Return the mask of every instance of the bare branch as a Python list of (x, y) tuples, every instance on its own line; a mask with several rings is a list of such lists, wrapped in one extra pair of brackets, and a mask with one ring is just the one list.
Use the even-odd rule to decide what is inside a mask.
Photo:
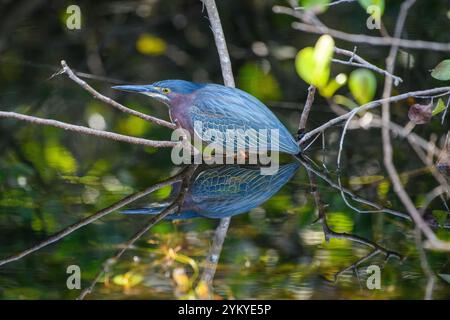
[(103, 95), (98, 92), (83, 80), (78, 77), (71, 69), (64, 60), (61, 61), (62, 69), (62, 73), (67, 73), (68, 77), (87, 91), (92, 94), (93, 97), (121, 111), (135, 116), (150, 122), (172, 129), (176, 129), (176, 125), (172, 123), (166, 121), (149, 115), (144, 114), (135, 110), (128, 108), (110, 98)]
[(155, 184), (144, 190), (130, 195), (111, 205), (87, 217), (76, 223), (69, 226), (53, 235), (47, 239), (23, 251), (4, 259), (0, 260), (0, 266), (19, 260), (24, 257), (47, 246), (64, 238), (79, 229), (125, 206), (165, 186), (170, 185), (182, 179), (183, 172), (182, 172), (174, 176), (159, 183)]
[(310, 111), (310, 110), (314, 101), (315, 91), (316, 93), (316, 89), (313, 85), (309, 85), (307, 99), (304, 106), (299, 123), (298, 131), (297, 132), (299, 138), (299, 140), (304, 133), (306, 128), (306, 126), (307, 121)]
[(230, 222), (230, 219), (221, 219), (219, 224), (215, 231), (212, 244), (210, 250), (206, 259), (206, 265), (201, 276), (200, 281), (205, 283), (208, 288), (209, 298), (211, 299), (213, 296), (213, 288), (212, 284), (219, 260), (225, 238), (226, 237)]
[(225, 86), (235, 87), (235, 84), (232, 69), (230, 57), (228, 51), (226, 42), (222, 27), (220, 18), (215, 1), (213, 0), (201, 0), (204, 4), (207, 10), (208, 15), (211, 25), (212, 32), (214, 36), (216, 45), (218, 52)]
[(390, 77), (394, 79), (394, 83), (396, 86), (403, 81), (400, 77), (394, 75), (370, 63), (355, 53), (355, 52), (335, 47), (334, 50), (335, 53), (349, 57), (349, 61), (344, 61), (336, 59), (332, 59), (333, 62), (348, 65), (369, 69), (376, 72), (384, 75), (385, 76)]
[(332, 119), (320, 126), (306, 133), (300, 141), (301, 144), (315, 136), (317, 134), (339, 123), (352, 117), (357, 113), (375, 108), (381, 105), (382, 103), (387, 101), (391, 103), (401, 101), (406, 99), (410, 97), (423, 96), (431, 96), (443, 93), (450, 94), (450, 87), (440, 87), (431, 89), (411, 92), (406, 93), (390, 97), (372, 101), (338, 117)]
[(84, 299), (87, 295), (91, 293), (95, 286), (101, 278), (123, 255), (131, 246), (155, 225), (169, 215), (180, 211), (184, 201), (185, 195), (188, 189), (190, 179), (198, 166), (196, 165), (190, 165), (183, 170), (182, 175), (182, 187), (177, 196), (170, 205), (159, 214), (149, 219), (146, 224), (125, 243), (121, 247), (112, 258), (105, 261), (101, 269), (94, 278), (89, 287), (88, 287), (82, 291), (78, 298), (80, 300)]
[[(220, 18), (215, 1), (213, 0), (201, 0), (206, 7), (211, 26), (220, 60), (221, 68), (225, 86), (235, 87), (235, 83), (233, 75), (231, 62)], [(220, 223), (215, 232), (215, 243), (212, 248), (211, 254), (217, 254), (216, 260), (216, 266), (219, 259), (222, 246), (226, 236), (232, 218), (228, 217), (220, 219)], [(212, 292), (212, 284), (216, 268), (211, 265), (210, 264), (204, 272), (203, 280), (207, 281), (207, 286), (208, 284), (210, 295)]]
[[(347, 195), (353, 200), (362, 204), (376, 209), (376, 212), (380, 212), (389, 214), (393, 216), (402, 218), (411, 221), (411, 219), (408, 214), (390, 209), (384, 207), (378, 204), (363, 198), (355, 194), (351, 191), (334, 182), (325, 174), (315, 169), (307, 162), (303, 160), (298, 157), (295, 158), (302, 164), (302, 166), (304, 167), (309, 171), (313, 173), (327, 183), (333, 188), (339, 190), (343, 194)], [(348, 206), (354, 210), (358, 213), (364, 213), (365, 211), (357, 209), (353, 206)], [(348, 202), (345, 203), (348, 205)]]
[(442, 51), (446, 52), (450, 51), (450, 43), (442, 43), (419, 40), (411, 40), (388, 37), (379, 37), (360, 34), (352, 34), (329, 28), (325, 26), (315, 26), (308, 24), (297, 22), (293, 22), (292, 27), (297, 30), (318, 34), (328, 34), (332, 37), (353, 43), (363, 43), (378, 46), (390, 46), (395, 45), (402, 48), (426, 50), (438, 51)]
[(300, 15), (300, 12), (288, 7), (280, 6), (273, 6), (273, 12), (282, 14), (286, 14), (303, 20), (303, 22), (293, 22), (292, 26), (294, 29), (306, 32), (318, 34), (328, 34), (332, 37), (353, 43), (364, 43), (376, 46), (390, 46), (394, 45), (403, 48), (427, 50), (441, 51), (450, 52), (450, 43), (443, 43), (419, 40), (411, 40), (401, 39), (394, 37), (378, 37), (361, 34), (352, 34), (333, 29), (330, 28), (322, 24), (312, 24), (306, 20), (304, 16)]
[[(389, 125), (390, 123), (390, 101), (386, 99), (390, 96), (392, 88), (392, 78), (385, 78), (385, 83), (383, 93), (384, 100), (382, 104), (382, 135), (384, 159), (384, 163), (393, 185), (394, 190), (409, 213), (417, 226), (427, 238), (431, 249), (450, 250), (450, 242), (446, 242), (438, 239), (432, 230), (424, 220), (404, 188), (393, 162), (393, 150), (391, 142)], [(395, 28), (395, 37), (400, 37), (409, 8), (415, 3), (415, 0), (405, 0), (402, 4)], [(386, 59), (387, 71), (391, 73), (394, 71), (395, 64), (395, 60), (398, 50), (398, 44), (394, 43), (391, 48), (388, 58)]]
[(327, 222), (326, 211), (321, 199), (315, 175), (307, 168), (308, 177), (310, 182), (311, 192), (313, 196), (316, 208), (318, 212), (318, 220), (321, 221), (325, 239), (328, 242), (331, 238), (340, 239), (344, 239), (365, 245), (373, 249), (373, 251), (364, 257), (360, 259), (350, 266), (339, 272), (335, 274), (335, 280), (337, 280), (338, 276), (342, 273), (350, 269), (355, 268), (364, 261), (365, 261), (379, 253), (383, 253), (386, 257), (386, 261), (390, 257), (395, 257), (401, 260), (402, 256), (396, 252), (386, 249), (374, 242), (359, 236), (351, 234), (345, 233), (336, 232), (332, 230), (329, 226)]
[(144, 139), (101, 130), (94, 129), (82, 126), (75, 125), (51, 119), (41, 118), (22, 114), (13, 112), (0, 111), (0, 118), (7, 118), (19, 120), (41, 125), (51, 126), (66, 130), (88, 135), (105, 138), (117, 141), (153, 147), (172, 147), (176, 146), (180, 142), (170, 141), (160, 141)]
[[(344, 3), (349, 3), (357, 1), (355, 0), (336, 0), (338, 1), (331, 2), (327, 4), (325, 4), (319, 5), (325, 7), (329, 7), (337, 5)], [(297, 6), (299, 7), (294, 7), (295, 10), (303, 10), (307, 8), (303, 7)]]

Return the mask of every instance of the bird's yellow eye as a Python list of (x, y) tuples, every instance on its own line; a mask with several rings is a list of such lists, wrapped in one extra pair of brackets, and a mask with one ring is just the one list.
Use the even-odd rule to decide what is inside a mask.
[(172, 91), (168, 88), (162, 88), (162, 92), (165, 94), (167, 94), (171, 92)]

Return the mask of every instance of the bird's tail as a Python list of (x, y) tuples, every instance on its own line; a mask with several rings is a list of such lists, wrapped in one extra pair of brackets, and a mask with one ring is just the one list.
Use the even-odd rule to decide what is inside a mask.
[[(161, 213), (171, 204), (166, 202), (164, 203), (156, 203), (144, 208), (136, 208), (128, 209), (120, 211), (120, 213), (130, 215), (156, 215)], [(168, 220), (179, 220), (196, 218), (201, 216), (195, 211), (190, 210), (186, 210), (179, 213), (170, 214), (163, 219)]]
[(170, 205), (167, 203), (156, 203), (149, 206), (150, 207), (140, 208), (136, 208), (128, 209), (120, 211), (120, 213), (125, 214), (130, 214), (130, 215), (134, 214), (138, 214), (155, 215), (159, 214)]

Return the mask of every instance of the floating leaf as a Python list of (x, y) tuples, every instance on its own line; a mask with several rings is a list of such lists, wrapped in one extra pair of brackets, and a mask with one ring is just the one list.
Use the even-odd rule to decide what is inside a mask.
[(205, 280), (200, 280), (196, 288), (195, 289), (196, 295), (197, 293), (198, 298), (204, 300), (209, 298), (211, 294), (210, 289), (208, 285)]
[(116, 275), (113, 279), (113, 283), (117, 285), (122, 286), (126, 288), (130, 288), (142, 282), (143, 278), (141, 275), (128, 272), (127, 273), (120, 275)]
[(184, 268), (175, 268), (172, 273), (172, 277), (175, 283), (176, 289), (182, 292), (187, 292), (191, 287), (191, 282), (189, 278), (186, 273)]
[(437, 65), (433, 70), (431, 74), (432, 77), (438, 80), (440, 80), (445, 81), (450, 80), (450, 59), (446, 59), (448, 60), (444, 60)]
[(433, 109), (432, 114), (434, 116), (444, 111), (446, 107), (446, 106), (443, 100), (441, 99), (439, 99), (437, 103), (435, 108)]
[(431, 120), (432, 114), (432, 104), (426, 105), (417, 104), (413, 104), (409, 109), (408, 114), (409, 120), (416, 124), (423, 124), (427, 123)]
[(356, 69), (350, 74), (349, 83), (349, 88), (352, 94), (358, 103), (362, 105), (367, 103), (372, 100), (376, 92), (377, 84), (376, 78), (374, 74), (370, 71), (366, 69)]
[(163, 54), (166, 50), (167, 46), (166, 42), (162, 39), (158, 37), (148, 34), (141, 34), (137, 40), (136, 43), (136, 48), (138, 52), (147, 55), (159, 55)]
[(326, 86), (328, 82), (330, 74), (330, 65), (334, 49), (334, 39), (328, 35), (323, 35), (318, 40), (314, 48), (310, 47), (305, 48), (299, 51), (296, 57), (295, 64), (297, 72), (304, 81), (317, 87), (322, 88)]
[(358, 1), (363, 8), (367, 10), (369, 7), (373, 6), (377, 6), (379, 9), (380, 15), (383, 15), (385, 7), (385, 1), (383, 0), (358, 0)]

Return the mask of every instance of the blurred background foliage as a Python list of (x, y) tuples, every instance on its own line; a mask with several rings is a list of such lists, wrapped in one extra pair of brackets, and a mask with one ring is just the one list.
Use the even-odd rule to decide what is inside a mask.
[[(166, 107), (144, 97), (114, 92), (109, 87), (119, 83), (149, 83), (163, 79), (184, 79), (202, 82), (222, 82), (217, 54), (205, 11), (200, 2), (175, 0), (91, 1), (0, 0), (0, 108), (142, 137), (165, 140), (171, 136), (168, 130), (118, 112), (98, 102), (63, 75), (49, 79), (59, 68), (60, 60), (65, 59), (74, 70), (91, 74), (86, 80), (100, 91), (134, 109), (168, 119)], [(316, 216), (305, 169), (300, 169), (295, 177), (272, 199), (249, 213), (234, 217), (224, 246), (215, 281), (215, 298), (287, 298), (291, 299), (360, 298), (423, 298), (426, 282), (419, 260), (412, 224), (385, 214), (357, 214), (346, 206), (340, 194), (318, 178), (324, 202), (328, 204), (329, 224), (336, 231), (354, 233), (377, 242), (406, 256), (405, 260), (384, 262), (381, 255), (369, 261), (382, 265), (382, 290), (362, 290), (352, 272), (345, 273), (336, 284), (331, 281), (334, 274), (368, 252), (366, 247), (344, 240), (324, 241), (320, 224), (314, 223)], [(140, 147), (7, 120), (0, 120), (0, 255), (4, 257), (29, 247), (63, 228), (135, 191), (141, 190), (177, 171), (170, 163), (170, 150)], [(319, 36), (291, 30), (292, 18), (274, 14), (270, 8), (285, 1), (229, 0), (218, 4), (238, 86), (264, 101), (291, 130), (295, 133), (301, 104), (305, 101), (308, 84), (297, 75), (295, 58), (299, 50), (315, 46)], [(203, 265), (217, 220), (194, 219), (175, 222), (162, 222), (136, 244), (97, 287), (91, 298), (184, 298), (205, 296), (205, 288), (194, 280)], [(23, 259), (0, 268), (0, 299), (75, 298), (79, 292), (66, 289), (66, 267), (75, 263), (82, 269), (82, 287), (86, 286), (102, 265), (147, 219), (114, 213)], [(388, 207), (402, 209), (383, 171), (379, 130), (349, 131), (343, 162), (343, 184), (360, 195)], [(448, 3), (440, 0), (418, 1), (410, 12), (403, 37), (450, 42)], [(447, 57), (441, 52), (401, 50), (396, 73), (405, 80), (393, 93), (430, 88), (443, 83), (430, 77), (430, 70)], [(411, 149), (400, 140), (394, 142), (396, 162), (408, 191), (417, 205), (423, 204), (425, 194), (435, 186), (435, 182)], [(328, 8), (319, 16), (327, 25), (354, 33), (379, 34), (366, 29), (367, 14), (359, 3), (352, 3)], [(432, 269), (441, 274), (434, 294), (435, 298), (450, 298), (449, 288), (444, 279), (450, 274), (449, 255), (428, 252)], [(326, 131), (327, 150), (311, 149), (310, 156), (332, 169), (335, 163), (340, 127)], [(313, 128), (334, 116), (324, 96), (315, 100), (308, 127)], [(358, 55), (383, 68), (388, 48), (358, 45)], [(68, 30), (65, 23), (67, 6), (75, 3), (81, 7), (82, 23), (80, 30)], [(435, 120), (427, 125), (415, 128), (415, 132), (425, 137), (442, 135), (449, 128)], [(383, 24), (392, 31), (401, 1), (392, 0), (385, 6)], [(351, 84), (336, 92), (349, 107), (370, 97), (357, 95)], [(406, 125), (409, 101), (392, 105), (393, 120)], [(351, 76), (353, 68), (333, 63), (330, 67), (330, 80), (342, 73)], [(163, 200), (171, 190), (166, 188), (148, 197), (147, 201)], [(373, 73), (377, 85), (372, 95), (380, 96), (383, 78)], [(335, 40), (339, 47), (353, 51), (351, 44)], [(438, 213), (444, 209), (438, 200), (430, 207)], [(440, 238), (449, 239), (448, 231), (438, 230)], [(363, 283), (366, 276), (362, 267), (360, 272)]]

